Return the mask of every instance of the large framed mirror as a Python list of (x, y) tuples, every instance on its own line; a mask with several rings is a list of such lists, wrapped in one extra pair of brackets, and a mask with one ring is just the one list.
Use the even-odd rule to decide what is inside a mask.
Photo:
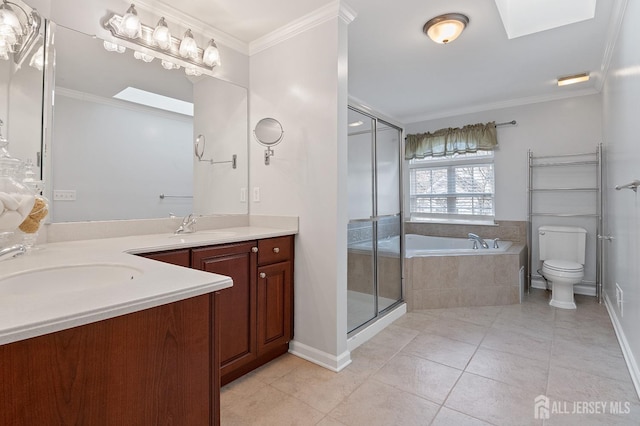
[[(189, 77), (181, 70), (165, 70), (158, 60), (149, 63), (136, 59), (129, 49), (122, 53), (105, 50), (101, 39), (58, 25), (50, 24), (55, 42), (51, 48), (55, 55), (55, 95), (50, 146), (44, 163), (48, 198), (52, 201), (51, 222), (160, 218), (172, 215), (203, 214), (248, 214), (248, 206), (241, 196), (248, 184), (248, 113), (247, 92), (245, 88), (209, 76)], [(198, 161), (193, 150), (196, 135), (206, 135), (207, 141), (205, 157), (215, 159), (215, 163)], [(236, 168), (232, 167), (231, 158), (236, 155)]]

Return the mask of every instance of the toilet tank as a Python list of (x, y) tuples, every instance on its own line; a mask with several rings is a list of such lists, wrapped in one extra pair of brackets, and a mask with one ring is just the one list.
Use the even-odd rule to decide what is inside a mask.
[(539, 257), (541, 261), (551, 259), (573, 261), (584, 265), (585, 261), (585, 255), (586, 237), (587, 231), (583, 228), (579, 227), (561, 226), (542, 226), (538, 228), (539, 242)]

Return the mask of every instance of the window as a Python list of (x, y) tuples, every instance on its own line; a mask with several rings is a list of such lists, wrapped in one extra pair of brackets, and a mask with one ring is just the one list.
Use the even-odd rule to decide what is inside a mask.
[(474, 221), (493, 220), (494, 214), (494, 160), (493, 151), (479, 151), (475, 153), (455, 154), (443, 157), (430, 157), (410, 160), (409, 166), (410, 176), (410, 185), (409, 190), (411, 219), (424, 220), (437, 219), (452, 220), (470, 220)]

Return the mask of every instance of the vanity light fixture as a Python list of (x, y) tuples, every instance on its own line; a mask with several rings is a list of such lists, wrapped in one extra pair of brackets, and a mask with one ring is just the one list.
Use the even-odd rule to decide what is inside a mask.
[[(112, 36), (117, 39), (123, 40), (128, 48), (131, 43), (143, 47), (139, 53), (135, 53), (136, 58), (149, 62), (155, 57), (161, 58), (162, 65), (166, 70), (178, 69), (183, 65), (187, 74), (195, 76), (203, 74), (203, 70), (211, 71), (220, 64), (220, 55), (217, 47), (213, 39), (209, 42), (209, 46), (204, 50), (199, 48), (190, 29), (185, 32), (183, 39), (171, 36), (168, 26), (164, 17), (160, 19), (156, 27), (150, 27), (140, 23), (140, 35), (136, 38), (131, 38), (124, 29), (130, 26), (124, 22), (127, 16), (138, 18), (133, 3), (125, 16), (114, 14), (110, 15), (102, 24), (105, 29), (109, 30)], [(111, 41), (104, 41), (105, 50), (120, 52), (124, 52), (126, 48)]]
[[(22, 60), (30, 51), (38, 37), (42, 20), (35, 8), (28, 12), (18, 4), (7, 0), (3, 0), (0, 6), (0, 58), (7, 60), (9, 59), (9, 53), (13, 53), (13, 59), (16, 64), (21, 64)], [(16, 14), (16, 10), (20, 12)]]
[(469, 23), (469, 19), (466, 15), (458, 13), (447, 13), (433, 18), (426, 22), (423, 27), (423, 32), (429, 36), (433, 41), (439, 44), (447, 44), (459, 37)]
[(219, 51), (214, 39), (211, 39), (208, 46), (204, 51), (203, 56), (203, 60), (205, 64), (211, 67), (215, 66), (220, 65), (220, 56)]
[(563, 86), (588, 81), (590, 77), (588, 72), (584, 72), (586, 73), (581, 73), (579, 74), (561, 77), (560, 76), (557, 80), (557, 85), (559, 86)]
[(127, 11), (123, 17), (119, 27), (120, 32), (127, 37), (133, 39), (139, 38), (142, 33), (142, 25), (140, 19), (137, 15), (137, 12), (134, 4), (131, 4)]
[(171, 34), (164, 17), (161, 17), (158, 23), (153, 32), (152, 37), (153, 39), (161, 49), (166, 50), (171, 47)]
[(39, 71), (42, 71), (44, 68), (44, 47), (45, 46), (41, 45), (34, 54), (31, 59), (29, 63), (30, 66), (35, 68)]

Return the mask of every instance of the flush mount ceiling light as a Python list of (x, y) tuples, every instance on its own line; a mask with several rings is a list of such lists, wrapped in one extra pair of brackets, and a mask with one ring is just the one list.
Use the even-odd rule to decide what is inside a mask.
[(588, 81), (590, 77), (588, 73), (579, 73), (581, 74), (572, 75), (558, 78), (557, 83), (558, 86), (562, 86), (569, 85), (577, 83), (584, 82)]
[(465, 15), (458, 13), (448, 13), (433, 18), (426, 22), (423, 28), (423, 32), (429, 36), (434, 42), (441, 44), (447, 44), (459, 37), (468, 24), (470, 19)]
[(356, 127), (360, 126), (364, 124), (363, 121), (359, 120), (357, 121), (355, 121), (348, 124), (349, 127)]

